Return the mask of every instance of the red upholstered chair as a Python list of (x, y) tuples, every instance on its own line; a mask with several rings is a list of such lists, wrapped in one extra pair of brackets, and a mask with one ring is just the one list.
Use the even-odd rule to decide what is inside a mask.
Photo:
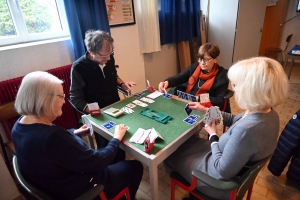
[(183, 190), (187, 191), (198, 199), (205, 200), (209, 199), (210, 200), (214, 200), (214, 199), (200, 192), (196, 188), (197, 181), (200, 181), (213, 188), (219, 190), (226, 191), (230, 191), (230, 200), (242, 200), (247, 190), (248, 191), (247, 196), (247, 200), (251, 199), (252, 190), (254, 181), (258, 173), (266, 163), (269, 160), (270, 156), (266, 158), (259, 161), (251, 166), (245, 166), (239, 173), (236, 177), (229, 181), (224, 181), (218, 180), (200, 171), (196, 170), (192, 170), (192, 179), (191, 183), (185, 180), (180, 174), (176, 172), (172, 172), (170, 175), (171, 179), (171, 200), (175, 200), (175, 186), (177, 185), (183, 189)]

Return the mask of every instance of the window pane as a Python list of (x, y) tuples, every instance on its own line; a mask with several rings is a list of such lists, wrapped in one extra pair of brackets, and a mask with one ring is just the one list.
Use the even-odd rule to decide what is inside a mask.
[(26, 24), (27, 30), (29, 34), (40, 33), (56, 31), (58, 31), (62, 30), (62, 28), (57, 8), (56, 1), (54, 0), (19, 0), (19, 2), (22, 12), (22, 14)]
[(6, 2), (6, 0), (0, 0), (0, 37), (3, 36), (9, 36), (16, 35), (16, 31), (12, 20), (11, 14), (8, 8), (8, 6)]

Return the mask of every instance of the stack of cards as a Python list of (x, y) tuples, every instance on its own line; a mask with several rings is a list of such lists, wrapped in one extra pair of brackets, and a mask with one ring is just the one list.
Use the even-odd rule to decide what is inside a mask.
[(177, 95), (178, 97), (189, 101), (196, 102), (197, 102), (197, 97), (193, 95), (187, 93), (177, 90)]
[(209, 95), (209, 93), (203, 93), (205, 94), (200, 94), (200, 101), (201, 103), (210, 102)]
[(214, 120), (215, 120), (216, 125), (223, 124), (223, 118), (221, 114), (221, 111), (217, 108), (215, 106), (211, 106), (207, 111), (204, 116), (204, 121), (202, 121), (206, 124), (211, 125), (213, 119)]
[(147, 104), (142, 102), (138, 100), (134, 100), (133, 103), (139, 106), (143, 107), (147, 107), (148, 105)]
[(92, 124), (91, 123), (87, 117), (86, 115), (82, 115), (82, 119), (84, 123), (85, 125), (86, 123), (86, 125), (90, 130), (90, 134), (92, 137), (93, 131)]
[(139, 100), (141, 100), (148, 103), (154, 103), (155, 101), (151, 99), (146, 97), (143, 97)]
[(190, 125), (194, 125), (197, 121), (197, 119), (200, 117), (196, 115), (191, 115), (189, 116), (183, 120), (184, 122), (190, 124)]

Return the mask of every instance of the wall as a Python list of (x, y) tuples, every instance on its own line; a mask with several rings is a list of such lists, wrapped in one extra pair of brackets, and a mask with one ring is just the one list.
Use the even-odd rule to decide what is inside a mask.
[[(287, 50), (287, 52), (294, 46), (297, 44), (300, 45), (300, 18), (300, 12), (296, 12), (296, 11), (298, 0), (289, 0), (286, 14), (285, 21), (286, 21), (292, 18), (297, 15), (299, 15), (295, 18), (283, 24), (283, 30), (281, 39), (281, 43), (280, 47), (284, 49), (286, 44), (286, 39), (288, 35), (293, 34), (293, 37), (289, 46)], [(300, 62), (299, 60), (294, 61), (296, 62)]]

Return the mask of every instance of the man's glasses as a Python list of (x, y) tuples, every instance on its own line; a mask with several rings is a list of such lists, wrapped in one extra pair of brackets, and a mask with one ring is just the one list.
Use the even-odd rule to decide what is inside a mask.
[(201, 62), (201, 61), (205, 63), (206, 63), (212, 59), (214, 58), (202, 58), (204, 59), (198, 58), (199, 62)]
[(63, 95), (55, 95), (62, 99), (65, 99), (65, 94), (61, 94)]
[(97, 53), (99, 56), (104, 58), (109, 57), (109, 56), (114, 54), (114, 48), (111, 53), (107, 55), (102, 55), (98, 53)]

